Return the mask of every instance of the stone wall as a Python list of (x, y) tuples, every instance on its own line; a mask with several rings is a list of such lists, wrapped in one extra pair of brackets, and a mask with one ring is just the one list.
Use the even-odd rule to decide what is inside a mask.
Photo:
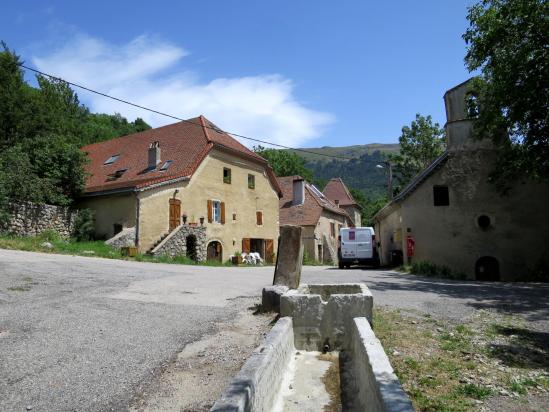
[(67, 238), (73, 235), (75, 220), (79, 212), (66, 207), (43, 204), (38, 204), (30, 202), (9, 202), (8, 209), (11, 216), (8, 223), (0, 225), (0, 231), (6, 232), (14, 235), (25, 236), (35, 236), (47, 230), (53, 230), (59, 233), (62, 237)]
[(174, 230), (150, 252), (154, 255), (177, 256), (187, 256), (187, 237), (193, 235), (196, 237), (196, 261), (205, 261), (207, 257), (206, 250), (207, 245), (206, 238), (206, 227), (202, 226), (186, 225), (181, 225)]
[(131, 227), (129, 228), (125, 228), (120, 232), (111, 238), (104, 242), (114, 248), (119, 249), (125, 247), (135, 246), (135, 227)]

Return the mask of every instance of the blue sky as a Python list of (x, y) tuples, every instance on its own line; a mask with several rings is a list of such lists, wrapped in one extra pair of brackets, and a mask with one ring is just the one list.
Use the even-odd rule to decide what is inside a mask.
[[(5, 3), (0, 19), (0, 37), (28, 63), (43, 70), (115, 95), (183, 117), (203, 114), (223, 129), (296, 147), (329, 146), (397, 142), (401, 127), (413, 120), (415, 113), (430, 114), (442, 125), (445, 119), (442, 95), (448, 89), (470, 77), (464, 66), (465, 44), (461, 37), (467, 26), (466, 9), (473, 0), (369, 1), (204, 1), (198, 2), (152, 2), (118, 1), (70, 2), (26, 1)], [(173, 122), (78, 91), (82, 101), (94, 111), (119, 112), (131, 119), (140, 115), (155, 126)]]

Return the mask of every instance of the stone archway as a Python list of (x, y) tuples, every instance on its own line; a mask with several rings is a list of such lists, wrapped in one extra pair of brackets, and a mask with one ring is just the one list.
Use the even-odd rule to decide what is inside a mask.
[(191, 260), (196, 261), (198, 260), (197, 255), (197, 239), (195, 235), (191, 234), (186, 237), (186, 256), (191, 259)]
[(493, 257), (489, 256), (483, 256), (476, 261), (475, 268), (475, 279), (483, 281), (500, 281), (500, 276), (499, 263), (497, 259)]
[(218, 241), (212, 241), (208, 244), (207, 249), (207, 260), (216, 261), (222, 262), (222, 246), (220, 242)]

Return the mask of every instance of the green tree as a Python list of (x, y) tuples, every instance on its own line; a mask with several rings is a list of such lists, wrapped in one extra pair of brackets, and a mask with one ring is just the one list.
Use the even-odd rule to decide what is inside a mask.
[(20, 58), (2, 42), (3, 51), (0, 51), (0, 219), (5, 219), (8, 201), (12, 199), (63, 205), (70, 205), (80, 194), (84, 186), (86, 178), (84, 167), (86, 158), (80, 147), (84, 145), (148, 129), (149, 125), (139, 118), (133, 123), (119, 115), (91, 114), (87, 108), (80, 104), (77, 94), (64, 82), (37, 75), (38, 88), (32, 87), (25, 82)]
[(361, 213), (361, 226), (373, 226), (373, 217), (388, 201), (387, 195), (381, 195), (367, 196), (361, 191), (355, 188), (349, 188), (349, 190), (354, 199), (358, 203)]
[(277, 176), (284, 176), (299, 175), (310, 182), (312, 181), (313, 177), (312, 172), (305, 167), (305, 160), (296, 154), (296, 153), (285, 150), (279, 150), (270, 148), (266, 148), (262, 146), (257, 146), (253, 148), (253, 150), (268, 161)]
[(417, 113), (415, 120), (411, 122), (411, 126), (403, 126), (401, 136), (399, 137), (400, 151), (398, 154), (389, 154), (388, 159), (392, 166), (395, 180), (393, 187), (394, 191), (400, 191), (415, 175), (428, 166), (439, 156), (445, 151), (445, 137), (444, 130), (440, 128), (439, 123), (433, 123), (431, 116), (425, 117)]
[(480, 70), (481, 75), (473, 81), (471, 90), (479, 109), (473, 133), (479, 137), (489, 137), (502, 147), (501, 153), (494, 176), (502, 182), (518, 176), (526, 175), (538, 179), (549, 179), (549, 35), (549, 2), (542, 0), (483, 0), (468, 9), (469, 27), (463, 36), (468, 48), (465, 60), (467, 68), (471, 71)]

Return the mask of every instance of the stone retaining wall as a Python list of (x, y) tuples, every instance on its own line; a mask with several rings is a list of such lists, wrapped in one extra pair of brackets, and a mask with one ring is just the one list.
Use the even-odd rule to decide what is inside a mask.
[(47, 230), (53, 230), (59, 233), (63, 238), (68, 238), (73, 234), (75, 221), (78, 214), (77, 210), (72, 210), (66, 207), (43, 204), (38, 204), (30, 202), (9, 202), (8, 209), (11, 216), (7, 224), (0, 224), (0, 231), (21, 236), (35, 236)]
[(119, 249), (125, 247), (135, 246), (135, 226), (130, 228), (125, 228), (120, 232), (111, 238), (104, 242), (114, 248)]
[(154, 255), (175, 256), (188, 256), (187, 243), (187, 237), (193, 235), (196, 237), (196, 261), (205, 261), (207, 257), (206, 249), (207, 245), (206, 240), (206, 227), (202, 226), (185, 225), (181, 225), (175, 229), (161, 242), (150, 252)]

